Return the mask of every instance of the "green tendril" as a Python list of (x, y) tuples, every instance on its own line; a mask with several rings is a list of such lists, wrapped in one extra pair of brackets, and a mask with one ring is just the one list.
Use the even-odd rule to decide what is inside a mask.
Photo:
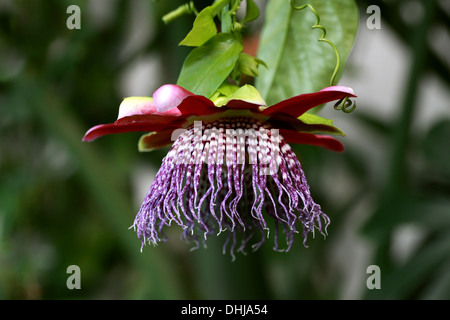
[(353, 112), (356, 108), (356, 102), (350, 99), (349, 96), (345, 96), (345, 97), (341, 99), (334, 105), (334, 109), (337, 110), (341, 110), (345, 113), (349, 113)]
[(189, 1), (191, 2), (184, 4), (180, 6), (176, 9), (168, 13), (162, 17), (163, 23), (167, 24), (180, 17), (187, 14), (191, 14), (193, 13), (198, 16), (198, 12), (195, 7), (193, 1)]
[[(320, 25), (320, 16), (311, 4), (306, 4), (299, 6), (295, 6), (295, 0), (290, 0), (291, 7), (295, 10), (302, 10), (307, 7), (309, 8), (316, 18), (316, 23), (312, 27), (312, 29), (320, 29), (323, 34), (318, 40), (319, 41), (328, 43), (333, 49), (335, 53), (336, 57), (336, 65), (333, 73), (330, 80), (330, 86), (333, 86), (338, 72), (340, 67), (341, 61), (339, 52), (333, 42), (326, 38), (326, 32), (327, 34), (326, 28)], [(334, 108), (337, 110), (341, 110), (345, 113), (349, 113), (353, 112), (356, 108), (356, 103), (348, 97), (350, 96), (346, 96), (341, 99), (335, 104)]]
[(242, 24), (236, 21), (234, 22), (233, 23), (231, 29), (234, 32), (241, 32), (244, 27)]
[(302, 10), (307, 7), (308, 7), (315, 16), (316, 18), (316, 22), (312, 27), (312, 29), (318, 29), (322, 30), (323, 34), (322, 35), (318, 40), (319, 41), (328, 43), (333, 49), (335, 53), (336, 57), (336, 66), (330, 80), (330, 86), (333, 86), (336, 77), (340, 67), (341, 61), (339, 53), (336, 47), (333, 42), (332, 42), (326, 38), (326, 32), (327, 34), (326, 28), (321, 25), (320, 24), (320, 17), (316, 10), (314, 9), (312, 5), (308, 4), (306, 4), (299, 6), (295, 6), (295, 0), (290, 0), (290, 4), (293, 9), (296, 10)]

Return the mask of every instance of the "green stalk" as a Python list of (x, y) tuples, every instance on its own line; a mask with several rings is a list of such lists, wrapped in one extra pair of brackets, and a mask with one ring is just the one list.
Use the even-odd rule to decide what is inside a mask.
[(409, 144), (411, 125), (416, 109), (417, 96), (419, 83), (427, 55), (427, 36), (429, 28), (431, 25), (435, 5), (434, 1), (422, 0), (422, 4), (424, 8), (424, 16), (421, 24), (416, 27), (415, 31), (411, 33), (413, 36), (411, 43), (413, 54), (413, 60), (405, 91), (401, 112), (398, 120), (394, 134), (393, 154), (389, 171), (389, 177), (386, 189), (387, 193), (386, 197), (390, 198), (403, 189), (407, 174), (407, 167), (406, 158)]
[[(427, 36), (432, 20), (435, 6), (434, 1), (421, 0), (424, 9), (423, 20), (412, 32), (411, 47), (413, 54), (413, 59), (407, 82), (405, 88), (401, 111), (398, 118), (393, 137), (392, 152), (392, 156), (388, 170), (388, 177), (384, 191), (381, 196), (379, 208), (375, 214), (378, 220), (386, 222), (384, 227), (388, 230), (384, 235), (378, 239), (378, 247), (375, 259), (378, 265), (382, 266), (384, 272), (389, 272), (392, 266), (390, 257), (391, 235), (391, 231), (394, 226), (389, 215), (396, 213), (391, 211), (393, 206), (407, 188), (407, 179), (408, 175), (407, 156), (409, 148), (409, 141), (411, 137), (411, 124), (415, 116), (418, 89), (425, 63), (427, 54)], [(369, 297), (372, 294), (376, 295), (376, 292), (370, 292)]]
[(212, 16), (216, 16), (226, 5), (230, 3), (231, 0), (219, 0), (215, 2), (211, 7)]

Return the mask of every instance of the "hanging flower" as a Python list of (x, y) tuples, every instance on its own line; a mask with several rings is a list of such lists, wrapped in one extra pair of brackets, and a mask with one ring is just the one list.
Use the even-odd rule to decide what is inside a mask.
[[(82, 141), (91, 141), (103, 135), (136, 131), (150, 132), (142, 136), (139, 142), (139, 150), (147, 151), (173, 144), (164, 160), (136, 217), (133, 226), (142, 244), (156, 244), (167, 239), (162, 230), (173, 222), (182, 228), (182, 239), (193, 240), (198, 245), (210, 235), (228, 232), (223, 251), (229, 246), (232, 257), (236, 251), (243, 252), (254, 235), (260, 235), (256, 243), (252, 243), (252, 249), (257, 250), (273, 232), (275, 251), (287, 251), (292, 247), (295, 234), (301, 232), (305, 246), (309, 232), (314, 234), (315, 229), (325, 235), (330, 221), (311, 196), (308, 184), (300, 162), (288, 143), (295, 143), (313, 145), (339, 152), (344, 150), (342, 143), (330, 136), (317, 133), (344, 135), (331, 121), (305, 111), (331, 101), (347, 99), (355, 96), (351, 88), (340, 86), (327, 87), (317, 92), (299, 95), (268, 107), (256, 89), (249, 85), (241, 86), (223, 85), (211, 99), (194, 94), (176, 85), (164, 85), (154, 92), (153, 97), (132, 97), (124, 99), (120, 107), (118, 119), (114, 123), (98, 125), (90, 129)], [(286, 240), (285, 249), (280, 249), (278, 241), (281, 230)]]

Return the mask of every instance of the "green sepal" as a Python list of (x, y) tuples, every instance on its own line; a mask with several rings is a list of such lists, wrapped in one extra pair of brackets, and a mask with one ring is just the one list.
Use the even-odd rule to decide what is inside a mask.
[(228, 101), (233, 100), (240, 100), (262, 106), (266, 106), (266, 102), (265, 101), (261, 96), (259, 92), (254, 86), (246, 84), (238, 89), (234, 93), (229, 96)]
[(217, 90), (210, 99), (215, 105), (219, 107), (224, 105), (228, 102), (229, 98), (235, 91), (239, 89), (238, 85), (234, 85), (227, 83), (223, 83)]
[[(181, 134), (184, 129), (180, 128), (181, 129), (168, 130), (148, 133), (141, 136), (138, 143), (138, 152), (148, 152), (165, 147), (170, 146), (176, 139), (177, 135)], [(178, 133), (177, 130), (181, 130)]]
[(145, 139), (150, 138), (148, 137), (152, 136), (156, 134), (156, 132), (151, 132), (146, 134), (145, 134), (140, 137), (138, 144), (138, 151), (141, 152), (149, 152), (154, 150), (156, 148), (149, 148), (146, 146)]
[(333, 134), (341, 136), (345, 136), (345, 134), (342, 130), (333, 125), (333, 120), (324, 118), (314, 114), (309, 113), (305, 113), (297, 119), (301, 121), (305, 124), (311, 127), (307, 132), (316, 133), (326, 133)]
[(240, 100), (254, 104), (262, 106), (266, 106), (266, 103), (256, 88), (251, 85), (246, 85), (239, 87), (235, 85), (224, 83), (214, 94), (211, 99), (217, 107), (225, 105), (231, 100)]

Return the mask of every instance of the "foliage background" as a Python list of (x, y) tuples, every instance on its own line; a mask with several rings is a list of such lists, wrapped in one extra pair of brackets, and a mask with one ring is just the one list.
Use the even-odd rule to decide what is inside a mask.
[[(357, 1), (361, 19), (359, 34), (340, 83), (354, 88), (358, 96), (358, 110), (348, 116), (325, 108), (323, 116), (331, 118), (347, 133), (345, 154), (337, 154), (304, 146), (296, 148), (315, 197), (333, 221), (327, 238), (310, 239), (307, 250), (299, 241), (289, 254), (272, 252), (269, 241), (256, 253), (238, 257), (235, 262), (221, 252), (222, 238), (208, 240), (208, 248), (189, 252), (190, 246), (178, 240), (178, 230), (174, 226), (169, 243), (139, 251), (140, 244), (130, 226), (166, 150), (142, 154), (135, 150), (139, 133), (107, 137), (89, 145), (80, 141), (89, 126), (114, 121), (120, 101), (126, 95), (149, 95), (162, 84), (175, 82), (189, 48), (176, 46), (192, 23), (192, 17), (186, 16), (165, 27), (159, 17), (178, 6), (182, 1), (110, 0), (0, 0), (0, 273), (0, 299), (389, 299), (450, 299), (450, 139), (449, 6), (445, 1)], [(366, 8), (372, 3), (381, 7), (382, 25), (381, 30), (368, 30)], [(82, 13), (81, 30), (66, 29), (67, 6), (78, 4)], [(367, 266), (376, 264), (381, 267), (381, 290), (367, 290)], [(81, 268), (81, 290), (67, 290), (67, 267), (73, 263)], [(261, 20), (248, 29), (249, 42), (261, 26)]]

